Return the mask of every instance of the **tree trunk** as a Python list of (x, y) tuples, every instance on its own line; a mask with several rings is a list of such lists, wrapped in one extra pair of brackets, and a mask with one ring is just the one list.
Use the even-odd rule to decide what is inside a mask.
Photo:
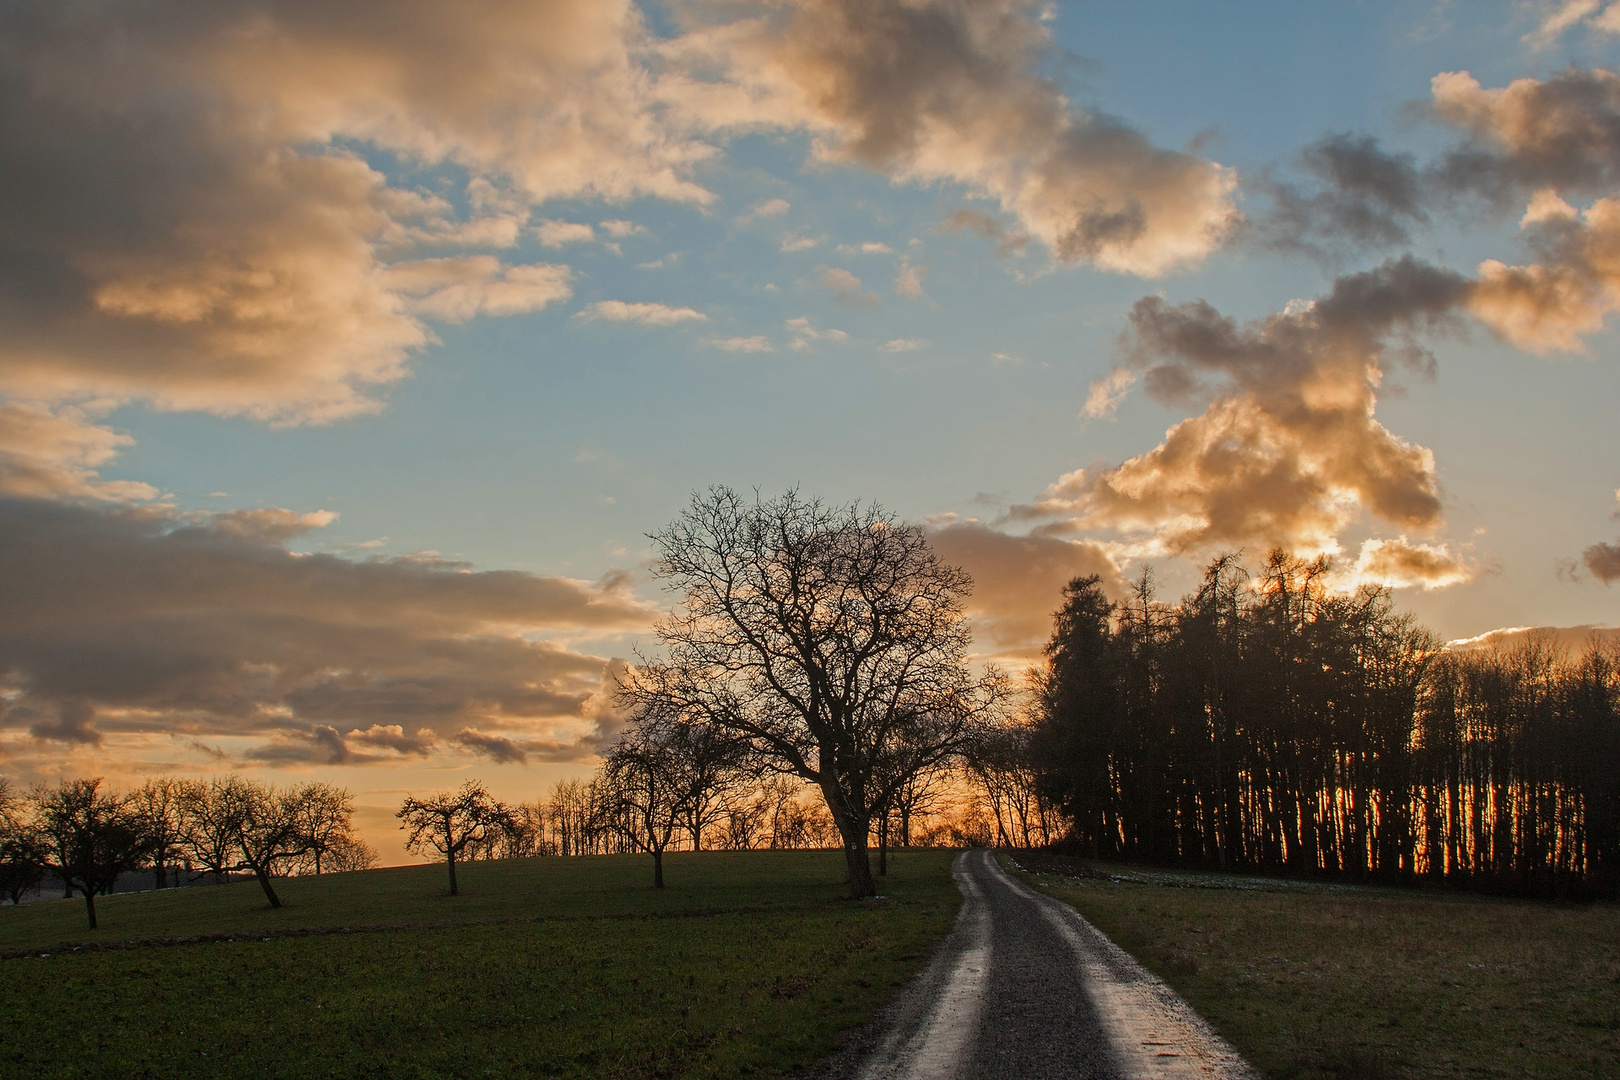
[(662, 889), (666, 886), (664, 882), (662, 859), (663, 851), (661, 847), (655, 847), (653, 851), (654, 860), (655, 882), (655, 889)]
[(254, 873), (272, 908), (278, 909), (284, 906), (274, 890), (268, 873), (255, 867)]
[(885, 811), (880, 818), (879, 825), (879, 876), (886, 876), (887, 870), (888, 826), (888, 813)]
[(167, 869), (161, 860), (154, 862), (155, 889), (161, 890), (167, 886)]
[(86, 901), (89, 926), (90, 929), (97, 929), (97, 920), (94, 902), (94, 897), (95, 889), (87, 887), (82, 890)]
[(458, 895), (455, 862), (455, 856), (453, 852), (447, 853), (447, 863), (449, 876), (450, 890), (450, 895), (454, 896)]

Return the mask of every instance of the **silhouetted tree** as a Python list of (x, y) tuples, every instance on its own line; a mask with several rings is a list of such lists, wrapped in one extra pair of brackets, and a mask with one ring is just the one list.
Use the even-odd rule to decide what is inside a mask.
[(15, 905), (20, 903), (23, 896), (39, 886), (47, 869), (49, 850), (45, 839), (6, 778), (0, 777), (0, 893)]
[(800, 777), (817, 785), (843, 841), (851, 888), (857, 897), (876, 893), (867, 851), (873, 816), (890, 803), (902, 776), (892, 769), (880, 779), (885, 760), (902, 741), (919, 770), (956, 753), (966, 732), (1001, 684), (972, 679), (965, 663), (968, 634), (960, 604), (972, 584), (965, 573), (938, 560), (921, 528), (893, 521), (879, 506), (830, 507), (792, 492), (773, 500), (747, 502), (727, 488), (699, 495), (676, 521), (652, 537), (657, 557), (654, 570), (681, 598), (680, 605), (655, 628), (669, 658), (634, 667), (620, 683), (624, 703), (671, 715), (691, 716), (743, 740), (760, 766)]
[(240, 866), (240, 854), (236, 836), (235, 803), (229, 796), (230, 778), (215, 778), (209, 781), (181, 780), (178, 800), (179, 818), (179, 840), (182, 851), (189, 862), (214, 876), (215, 884), (224, 884), (229, 874)]
[(309, 867), (317, 876), (323, 872), (323, 861), (335, 852), (344, 851), (348, 853), (348, 860), (351, 864), (360, 853), (358, 846), (365, 843), (353, 835), (353, 794), (346, 789), (319, 782), (304, 785), (297, 790), (296, 809), (298, 829), (304, 843)]
[(31, 796), (39, 829), (48, 844), (49, 867), (71, 888), (84, 895), (90, 928), (98, 927), (94, 899), (97, 893), (110, 891), (120, 874), (139, 868), (146, 860), (151, 842), (138, 815), (124, 798), (100, 791), (100, 778), (62, 782), (57, 788), (37, 788)]
[(180, 782), (171, 778), (161, 777), (147, 780), (142, 786), (130, 793), (130, 807), (140, 818), (151, 844), (149, 855), (154, 875), (154, 888), (161, 889), (168, 886), (168, 869), (171, 862), (179, 854), (182, 843), (181, 799), (182, 787)]
[(406, 833), (406, 848), (415, 854), (435, 850), (447, 860), (451, 896), (458, 895), (455, 865), (457, 857), (471, 844), (489, 831), (506, 828), (511, 817), (505, 805), (493, 799), (480, 781), (468, 780), (458, 791), (440, 793), (421, 800), (409, 795), (395, 815), (402, 821), (401, 827)]
[(311, 850), (311, 842), (304, 829), (307, 787), (277, 788), (239, 777), (230, 777), (219, 787), (218, 796), (224, 805), (222, 814), (230, 822), (237, 851), (241, 854), (243, 865), (252, 872), (273, 909), (284, 905), (273, 887), (272, 879), (283, 875), (287, 866)]

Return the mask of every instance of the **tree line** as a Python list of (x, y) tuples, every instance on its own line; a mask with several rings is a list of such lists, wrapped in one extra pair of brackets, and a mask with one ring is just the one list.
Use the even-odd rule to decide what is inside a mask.
[(1328, 588), (1328, 560), (1302, 561), (1277, 550), (1253, 576), (1230, 554), (1213, 559), (1196, 590), (1175, 606), (1157, 603), (1146, 571), (1127, 601), (1111, 603), (1096, 576), (1077, 579), (1065, 588), (1044, 664), (1035, 674), (1035, 703), (1015, 760), (1034, 776), (1035, 818), (1058, 816), (1067, 839), (1087, 855), (1258, 871), (1398, 881), (1443, 880), (1479, 888), (1558, 896), (1615, 894), (1620, 885), (1620, 654), (1594, 640), (1580, 655), (1562, 654), (1549, 637), (1533, 635), (1512, 650), (1451, 651), (1394, 605), (1388, 589), (1367, 586), (1348, 593)]
[(207, 780), (156, 778), (127, 793), (105, 789), (101, 779), (64, 780), (54, 787), (39, 786), (22, 795), (0, 777), (0, 894), (15, 904), (53, 875), (68, 895), (83, 895), (91, 928), (96, 926), (95, 896), (109, 894), (123, 874), (144, 870), (152, 871), (154, 888), (166, 888), (183, 873), (191, 882), (209, 876), (219, 884), (235, 873), (251, 872), (272, 907), (282, 907), (273, 879), (289, 875), (363, 869), (374, 864), (377, 856), (353, 829), (353, 794), (323, 782), (276, 787), (236, 775)]

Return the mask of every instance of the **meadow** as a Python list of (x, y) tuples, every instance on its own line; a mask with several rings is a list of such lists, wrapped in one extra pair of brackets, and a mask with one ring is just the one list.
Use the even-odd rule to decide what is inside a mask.
[(462, 896), (449, 897), (443, 866), (407, 867), (290, 879), (277, 885), (288, 906), (272, 912), (254, 882), (107, 897), (99, 905), (101, 929), (86, 929), (82, 901), (51, 901), (0, 910), (0, 1073), (31, 1076), (694, 1077), (779, 1074), (802, 1068), (835, 1047), (840, 1034), (865, 1022), (920, 965), (949, 927), (961, 898), (949, 876), (950, 851), (897, 852), (877, 900), (850, 901), (839, 851), (668, 854), (665, 890), (652, 890), (650, 860), (640, 855), (471, 862), (460, 867)]
[(1395, 1080), (1399, 1078), (1609, 1078), (1620, 1074), (1620, 906), (1555, 904), (1442, 892), (1314, 884), (1019, 856), (1031, 868), (1063, 871), (1032, 875), (1032, 883), (1065, 901), (1180, 993), (1271, 1080)]

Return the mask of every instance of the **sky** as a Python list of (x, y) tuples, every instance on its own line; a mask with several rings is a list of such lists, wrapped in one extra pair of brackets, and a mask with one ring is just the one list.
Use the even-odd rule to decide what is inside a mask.
[(586, 774), (615, 728), (611, 685), (672, 599), (650, 574), (648, 537), (709, 485), (880, 503), (971, 573), (977, 656), (1018, 669), (1037, 657), (1066, 579), (1098, 572), (1116, 597), (1148, 566), (1171, 603), (1217, 551), (1331, 556), (1336, 588), (1378, 583), (1447, 641), (1509, 627), (1602, 627), (1620, 622), (1620, 374), (1610, 313), (1620, 305), (1620, 2), (1113, 4), (978, 0), (356, 0), (339, 6), (312, 0), (16, 0), (0, 9), (0, 774), (26, 785), (95, 774), (124, 787), (156, 774), (331, 780), (355, 791), (363, 829), (389, 862), (404, 859), (390, 815), (401, 798), (480, 777), (502, 798), (535, 800), (559, 778)]

